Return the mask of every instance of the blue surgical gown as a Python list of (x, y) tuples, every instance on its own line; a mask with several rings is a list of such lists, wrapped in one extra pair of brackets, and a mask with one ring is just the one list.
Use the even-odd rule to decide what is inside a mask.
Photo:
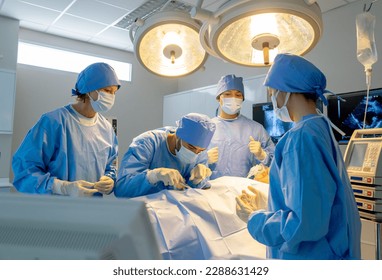
[(206, 151), (199, 153), (196, 162), (192, 164), (184, 164), (174, 155), (169, 150), (167, 144), (167, 137), (168, 133), (175, 133), (175, 127), (165, 127), (158, 129), (149, 131), (142, 134), (135, 138), (123, 158), (118, 171), (117, 182), (114, 192), (117, 197), (136, 197), (158, 192), (165, 189), (173, 189), (173, 186), (166, 186), (160, 181), (155, 184), (151, 184), (146, 177), (147, 171), (157, 168), (170, 168), (178, 170), (190, 187), (197, 188), (201, 188), (205, 186), (209, 178), (204, 179), (201, 183), (194, 185), (189, 179), (191, 170), (199, 163), (206, 165), (208, 161)]
[(52, 184), (55, 178), (67, 181), (85, 180), (91, 182), (96, 182), (104, 175), (111, 177), (114, 181), (116, 178), (116, 168), (115, 164), (118, 150), (118, 144), (116, 136), (110, 123), (101, 115), (97, 114), (95, 123), (89, 126), (81, 124), (71, 105), (67, 105), (50, 112), (43, 114), (40, 119), (29, 131), (13, 157), (12, 164), (14, 179), (13, 183), (17, 190), (21, 192), (32, 193), (52, 193)]
[(361, 222), (351, 186), (338, 145), (332, 138), (328, 122), (324, 117), (316, 115), (307, 115), (281, 138), (276, 147), (274, 159), (270, 169), (270, 181), (268, 203), (268, 210), (258, 210), (251, 215), (248, 222), (248, 229), (251, 235), (259, 242), (267, 245), (267, 257), (279, 259), (360, 259), (360, 238)]
[[(273, 158), (275, 146), (267, 132), (262, 125), (239, 114), (238, 119), (228, 120), (217, 117), (213, 118), (213, 120), (216, 125), (216, 129), (208, 149), (218, 147), (219, 158), (217, 162), (209, 166), (212, 171), (211, 179), (213, 179), (224, 176), (228, 176), (247, 177), (249, 170), (255, 165), (262, 163), (265, 165), (269, 166)], [(262, 149), (266, 152), (267, 156), (263, 161), (259, 161), (250, 151), (248, 145), (250, 141), (250, 136), (261, 143)]]

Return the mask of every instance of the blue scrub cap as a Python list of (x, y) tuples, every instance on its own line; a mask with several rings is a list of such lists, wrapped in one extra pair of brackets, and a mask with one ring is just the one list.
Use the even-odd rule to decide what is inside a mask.
[(243, 95), (243, 100), (244, 98), (244, 91), (243, 78), (241, 77), (236, 77), (235, 75), (231, 74), (221, 77), (221, 78), (218, 83), (217, 88), (216, 98), (218, 98), (220, 94), (226, 91), (231, 90), (236, 90), (240, 91)]
[(72, 96), (77, 95), (85, 94), (102, 88), (115, 85), (118, 86), (118, 90), (120, 88), (121, 84), (113, 68), (109, 65), (105, 63), (94, 63), (85, 68), (82, 72), (79, 73), (75, 87), (72, 91)]
[(284, 92), (307, 93), (316, 94), (318, 98), (320, 98), (325, 105), (327, 105), (327, 100), (324, 96), (324, 93), (332, 93), (326, 89), (326, 77), (317, 67), (310, 62), (300, 56), (289, 54), (278, 54), (275, 59), (265, 79), (264, 85)]
[(201, 114), (195, 113), (191, 113), (182, 117), (177, 123), (178, 127), (176, 131), (176, 136), (190, 144), (196, 146), (203, 148), (207, 148), (211, 140), (216, 128), (215, 124), (211, 120), (208, 116)]

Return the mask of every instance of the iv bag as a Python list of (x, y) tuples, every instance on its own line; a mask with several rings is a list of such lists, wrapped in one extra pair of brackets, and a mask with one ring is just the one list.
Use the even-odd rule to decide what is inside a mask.
[(377, 60), (377, 51), (374, 36), (375, 20), (375, 16), (368, 12), (364, 12), (357, 15), (356, 18), (357, 40), (357, 58), (360, 63), (364, 65), (365, 70), (371, 70), (372, 66)]

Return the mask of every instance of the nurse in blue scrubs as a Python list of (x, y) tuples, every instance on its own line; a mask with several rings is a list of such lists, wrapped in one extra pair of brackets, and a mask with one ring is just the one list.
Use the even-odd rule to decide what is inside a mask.
[(115, 164), (118, 150), (118, 145), (116, 136), (111, 125), (101, 113), (108, 111), (114, 104), (115, 94), (121, 85), (114, 70), (110, 65), (103, 63), (95, 63), (90, 65), (79, 74), (75, 87), (72, 91), (72, 95), (77, 97), (75, 102), (42, 115), (38, 122), (31, 128), (13, 157), (12, 164), (14, 175), (13, 184), (19, 192), (43, 194), (53, 194), (71, 196), (100, 196), (104, 194), (110, 194), (113, 190), (116, 177), (116, 168)]
[(275, 155), (270, 168), (270, 178), (268, 202), (268, 209), (259, 209), (258, 205), (261, 200), (261, 194), (254, 189), (237, 197), (237, 214), (243, 221), (248, 222), (248, 230), (255, 240), (267, 246), (267, 257), (278, 259), (360, 259), (360, 242), (361, 222), (342, 156), (331, 129), (329, 120), (316, 111), (316, 101), (319, 97), (326, 106), (327, 101), (323, 94), (327, 92), (326, 87), (326, 79), (323, 73), (310, 62), (299, 56), (287, 54), (278, 54), (266, 77), (265, 84), (271, 97), (276, 116), (283, 121), (296, 123), (282, 138), (276, 146)]

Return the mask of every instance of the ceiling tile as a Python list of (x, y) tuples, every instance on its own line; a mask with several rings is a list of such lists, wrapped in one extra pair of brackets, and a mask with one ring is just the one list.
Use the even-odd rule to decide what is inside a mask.
[(93, 36), (82, 34), (84, 33), (78, 33), (75, 31), (70, 31), (68, 30), (55, 27), (51, 27), (50, 29), (49, 27), (49, 33), (52, 34), (63, 37), (67, 38), (74, 39), (81, 41), (85, 41), (85, 42), (89, 41), (92, 37)]
[(21, 22), (20, 20), (20, 26), (24, 28), (41, 32), (45, 32), (47, 28), (47, 25), (43, 24), (35, 23), (22, 20)]
[(130, 40), (124, 41), (107, 41), (100, 39), (97, 37), (95, 38), (93, 38), (88, 42), (92, 43), (105, 46), (114, 48), (131, 52), (133, 52), (133, 46), (130, 42)]
[(120, 48), (128, 48), (132, 50), (133, 48), (129, 35), (129, 31), (127, 30), (115, 27), (110, 27), (108, 28), (98, 35), (96, 37), (92, 38), (90, 42), (105, 42), (102, 44), (108, 43), (120, 46)]
[(85, 35), (94, 36), (105, 28), (106, 28), (106, 25), (81, 18), (69, 15), (63, 15), (54, 25), (53, 27), (56, 27), (67, 31)]
[(24, 0), (18, 2), (22, 2), (33, 5), (43, 7), (59, 11), (61, 11), (65, 10), (66, 7), (71, 4), (72, 0), (61, 0), (57, 1), (47, 0)]
[[(58, 0), (0, 0), (0, 14), (9, 17), (19, 19), (21, 27), (53, 34), (61, 36), (130, 51), (132, 51), (133, 47), (127, 30), (122, 30), (113, 26), (117, 22), (127, 14), (139, 7), (148, 0)], [(335, 8), (341, 7), (347, 4), (362, 0), (317, 0), (323, 13)], [(215, 12), (220, 6), (229, 0), (204, 0), (202, 8)], [(196, 6), (199, 0), (179, 0), (191, 6)], [(62, 16), (62, 11), (66, 12)]]
[(69, 14), (88, 19), (109, 25), (112, 24), (123, 17), (128, 11), (124, 9), (118, 8), (114, 6), (108, 5), (104, 3), (92, 0), (82, 0), (76, 2), (68, 9), (67, 13)]
[(49, 25), (61, 14), (57, 11), (56, 11), (35, 6), (18, 1), (5, 1), (4, 5), (3, 5), (1, 14), (17, 19), (21, 21), (26, 21), (31, 22), (36, 24)]
[(118, 7), (123, 8), (129, 11), (133, 10), (137, 8), (147, 1), (145, 0), (136, 0), (132, 1), (120, 0), (96, 0), (99, 2), (104, 3)]

